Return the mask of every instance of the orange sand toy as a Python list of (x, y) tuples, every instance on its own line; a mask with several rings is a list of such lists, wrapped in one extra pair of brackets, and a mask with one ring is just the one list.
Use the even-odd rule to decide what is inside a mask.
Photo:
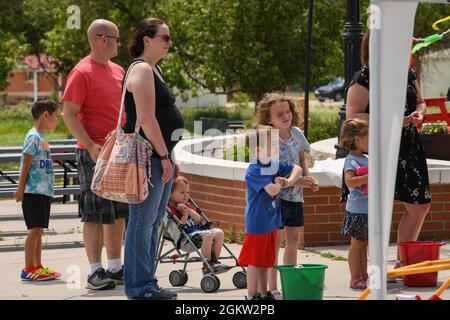
[[(450, 259), (444, 259), (442, 260), (426, 261), (415, 264), (402, 267), (391, 270), (387, 272), (387, 277), (396, 277), (406, 275), (419, 274), (424, 273), (435, 272), (445, 270), (450, 270)], [(450, 278), (441, 285), (441, 287), (427, 300), (440, 300), (439, 296), (450, 286)], [(370, 293), (370, 288), (366, 288), (356, 300), (365, 300)]]

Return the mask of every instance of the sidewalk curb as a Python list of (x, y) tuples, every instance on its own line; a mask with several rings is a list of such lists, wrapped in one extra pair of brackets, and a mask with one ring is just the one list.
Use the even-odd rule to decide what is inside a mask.
[[(66, 249), (81, 248), (85, 247), (84, 246), (84, 242), (62, 242), (58, 243), (48, 244), (42, 246), (42, 250)], [(14, 245), (9, 245), (7, 246), (0, 246), (0, 252), (11, 252), (24, 251), (24, 246), (22, 245), (18, 246)]]
[[(78, 213), (57, 213), (55, 214), (51, 214), (50, 217), (51, 220), (56, 219), (79, 219)], [(21, 215), (16, 215), (1, 215), (0, 218), (0, 222), (5, 221), (19, 221), (23, 220), (23, 216)]]

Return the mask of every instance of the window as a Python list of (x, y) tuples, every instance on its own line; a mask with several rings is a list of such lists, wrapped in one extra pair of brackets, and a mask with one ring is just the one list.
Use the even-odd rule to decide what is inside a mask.
[(34, 72), (32, 71), (27, 71), (26, 74), (26, 81), (29, 82), (33, 82), (34, 80)]

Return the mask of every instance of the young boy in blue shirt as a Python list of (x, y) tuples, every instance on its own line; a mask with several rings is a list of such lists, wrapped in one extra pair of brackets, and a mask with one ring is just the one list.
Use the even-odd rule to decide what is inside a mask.
[(259, 125), (247, 135), (247, 142), (254, 158), (248, 167), (245, 179), (247, 187), (247, 202), (245, 214), (245, 237), (238, 261), (239, 265), (248, 267), (247, 276), (248, 300), (276, 300), (267, 290), (267, 279), (268, 269), (274, 266), (276, 248), (277, 230), (281, 225), (281, 214), (279, 194), (280, 190), (294, 185), (301, 176), (302, 170), (299, 166), (279, 160), (278, 136), (272, 127), (264, 125)]
[(22, 202), (22, 209), (26, 225), (29, 232), (25, 244), (25, 267), (21, 273), (21, 279), (25, 281), (44, 281), (58, 278), (62, 274), (41, 265), (41, 259), (42, 235), (44, 228), (48, 228), (51, 202), (54, 192), (54, 175), (51, 156), (49, 146), (47, 140), (44, 135), (44, 131), (52, 131), (58, 126), (58, 119), (59, 109), (57, 104), (51, 100), (38, 100), (32, 106), (31, 111), (34, 121), (34, 126), (29, 131), (24, 141), (21, 160), (21, 171), (17, 190), (14, 195), (17, 202)]

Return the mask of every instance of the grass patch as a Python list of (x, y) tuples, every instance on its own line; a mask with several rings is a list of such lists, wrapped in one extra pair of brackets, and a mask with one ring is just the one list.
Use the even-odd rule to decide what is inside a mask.
[[(33, 119), (31, 115), (30, 107), (25, 103), (19, 103), (18, 105), (10, 107), (0, 107), (0, 146), (21, 146), (28, 130), (32, 128), (33, 124)], [(65, 139), (67, 135), (65, 127), (62, 118), (60, 117), (58, 126), (53, 133), (46, 133), (47, 140), (58, 139)]]
[(234, 241), (234, 231), (232, 227), (230, 227), (228, 228), (223, 230), (224, 232), (224, 242), (227, 243), (233, 243)]
[(336, 261), (348, 261), (348, 259), (342, 256), (339, 256), (334, 254), (327, 251), (322, 251), (309, 248), (304, 248), (303, 251), (311, 253), (320, 255), (321, 257), (330, 259)]
[[(440, 108), (435, 106), (430, 106), (426, 108), (426, 114), (432, 114), (441, 113)], [(450, 104), (447, 104), (446, 107), (447, 112), (450, 112)]]
[[(19, 103), (18, 105), (10, 107), (0, 107), (0, 146), (21, 146), (27, 132), (33, 125), (33, 120), (31, 115), (30, 108), (26, 103)], [(186, 130), (190, 132), (194, 132), (194, 121), (199, 120), (201, 117), (231, 120), (242, 120), (247, 128), (252, 127), (255, 123), (256, 116), (254, 107), (245, 102), (237, 101), (236, 106), (230, 107), (186, 107), (180, 108), (184, 121)], [(308, 139), (310, 143), (337, 136), (338, 132), (339, 114), (339, 106), (332, 107), (322, 105), (310, 108), (309, 119), (309, 134)], [(45, 134), (49, 140), (60, 139), (65, 139), (68, 135), (62, 118), (60, 117), (59, 125), (54, 132)], [(300, 106), (299, 112), (303, 117), (303, 108)]]

